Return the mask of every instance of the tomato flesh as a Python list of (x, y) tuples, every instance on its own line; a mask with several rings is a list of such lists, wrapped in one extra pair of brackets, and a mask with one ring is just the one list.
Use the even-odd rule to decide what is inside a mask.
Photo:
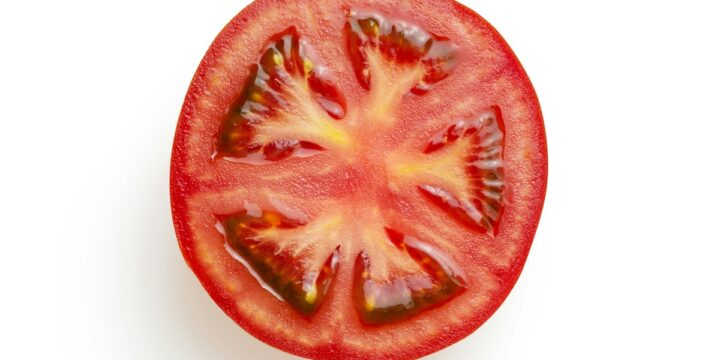
[(276, 1), (258, 0), (238, 15), (214, 42), (191, 85), (178, 126), (172, 159), (171, 188), (174, 221), (185, 259), (216, 302), (242, 327), (268, 344), (298, 355), (313, 358), (369, 358), (402, 359), (419, 357), (454, 343), (480, 326), (504, 300), (522, 270), (540, 214), (545, 190), (547, 166), (544, 132), (537, 98), (520, 64), (499, 35), (479, 16), (453, 1), (415, 2), (391, 0), (381, 3), (359, 0), (289, 1), (278, 7)]

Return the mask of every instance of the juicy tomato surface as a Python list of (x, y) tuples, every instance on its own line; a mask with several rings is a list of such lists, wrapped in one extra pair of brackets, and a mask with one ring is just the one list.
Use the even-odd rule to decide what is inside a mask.
[(473, 332), (499, 307), (515, 283), (526, 259), (541, 213), (547, 178), (547, 154), (541, 112), (532, 85), (514, 54), (497, 32), (480, 16), (452, 0), (384, 0), (257, 0), (239, 13), (212, 43), (190, 86), (178, 124), (171, 163), (171, 198), (176, 233), (185, 259), (217, 304), (245, 330), (272, 346), (300, 356), (322, 359), (402, 359), (417, 358), (448, 346)]

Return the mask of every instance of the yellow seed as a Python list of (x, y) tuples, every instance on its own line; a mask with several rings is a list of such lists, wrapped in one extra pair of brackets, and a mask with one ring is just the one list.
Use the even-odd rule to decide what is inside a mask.
[(265, 213), (264, 215), (263, 213), (263, 218), (272, 226), (276, 226), (280, 224), (281, 223), (281, 219), (279, 215), (274, 213)]
[(283, 62), (283, 57), (279, 54), (277, 52), (273, 52), (273, 57), (272, 55), (273, 62), (277, 65), (281, 65)]
[(375, 306), (375, 299), (370, 297), (366, 297), (365, 306), (366, 311), (368, 311), (369, 312), (374, 310)]
[(317, 298), (317, 290), (316, 285), (314, 285), (306, 292), (305, 297), (305, 301), (309, 304), (313, 304)]
[(363, 28), (364, 32), (371, 36), (378, 36), (379, 34), (379, 24), (377, 20), (373, 18), (368, 18), (370, 19), (361, 20), (359, 21), (359, 25)]
[(262, 94), (260, 92), (256, 91), (255, 91), (250, 94), (250, 100), (254, 102), (261, 102), (263, 98)]
[(374, 37), (379, 35), (379, 24), (377, 20), (373, 19), (371, 21), (371, 29)]
[(310, 59), (305, 58), (303, 61), (304, 68), (304, 72), (307, 77), (310, 73), (311, 73), (314, 68), (315, 65), (314, 64)]

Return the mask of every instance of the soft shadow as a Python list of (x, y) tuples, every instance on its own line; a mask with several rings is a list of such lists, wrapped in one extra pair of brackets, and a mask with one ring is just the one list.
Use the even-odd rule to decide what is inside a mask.
[(120, 277), (130, 290), (130, 294), (123, 294), (135, 299), (127, 299), (119, 304), (129, 318), (124, 321), (130, 346), (138, 347), (132, 352), (137, 358), (158, 359), (254, 359), (281, 360), (296, 359), (259, 341), (240, 328), (215, 305), (183, 260), (176, 240), (171, 218), (168, 189), (170, 141), (143, 141), (150, 149), (143, 149), (145, 162), (137, 172), (137, 176), (129, 181), (131, 191), (127, 204), (120, 209), (126, 217), (119, 226), (125, 226), (129, 233), (122, 251), (119, 270), (125, 272)]

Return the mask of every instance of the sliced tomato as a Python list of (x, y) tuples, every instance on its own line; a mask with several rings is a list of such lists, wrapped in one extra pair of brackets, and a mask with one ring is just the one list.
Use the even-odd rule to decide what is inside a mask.
[(478, 15), (454, 1), (363, 0), (285, 1), (257, 0), (235, 17), (212, 44), (191, 84), (178, 125), (172, 157), (171, 194), (174, 222), (183, 255), (210, 295), (226, 313), (251, 334), (273, 346), (300, 356), (323, 359), (415, 359), (450, 345), (474, 331), (499, 307), (516, 281), (526, 259), (542, 209), (547, 175), (547, 156), (542, 118), (536, 95), (518, 60), (497, 32)]

